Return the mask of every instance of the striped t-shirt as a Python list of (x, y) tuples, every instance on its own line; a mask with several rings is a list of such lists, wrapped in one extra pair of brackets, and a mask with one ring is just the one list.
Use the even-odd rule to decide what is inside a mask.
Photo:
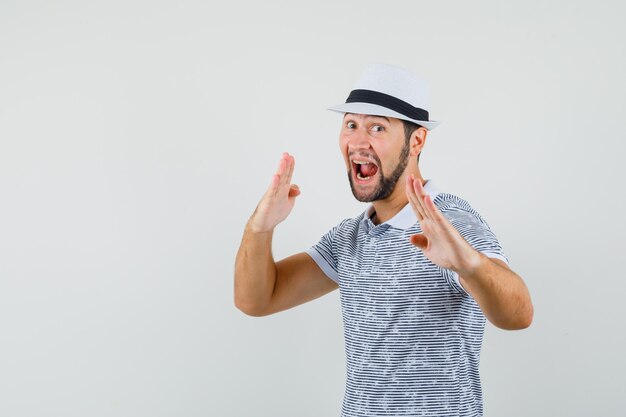
[[(389, 416), (482, 416), (482, 397), (478, 368), (485, 318), (478, 305), (459, 283), (457, 274), (434, 264), (424, 256), (423, 252), (409, 242), (409, 236), (422, 232), (412, 209), (408, 203), (396, 216), (377, 226), (370, 219), (374, 213), (372, 205), (360, 216), (342, 221), (321, 238), (320, 242), (307, 251), (325, 273), (339, 284), (343, 317), (347, 366), (347, 379), (341, 417)], [(473, 247), (489, 257), (501, 259), (508, 263), (500, 245), (484, 219), (464, 200), (451, 194), (438, 192), (430, 180), (426, 182), (425, 189), (441, 212)]]

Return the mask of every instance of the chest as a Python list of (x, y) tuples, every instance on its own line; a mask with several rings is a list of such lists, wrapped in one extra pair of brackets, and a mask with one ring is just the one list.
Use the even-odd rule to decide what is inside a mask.
[(389, 236), (361, 236), (351, 249), (341, 254), (338, 264), (338, 272), (340, 280), (340, 291), (344, 299), (352, 304), (367, 306), (371, 309), (378, 307), (386, 310), (402, 308), (426, 308), (431, 309), (438, 304), (448, 305), (455, 293), (445, 278), (444, 271), (425, 257), (424, 253), (409, 242), (410, 233), (399, 233)]

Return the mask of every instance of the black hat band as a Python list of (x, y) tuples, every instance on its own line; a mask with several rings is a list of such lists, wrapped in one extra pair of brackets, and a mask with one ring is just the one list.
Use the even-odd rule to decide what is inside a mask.
[(414, 106), (404, 101), (390, 95), (372, 90), (356, 89), (357, 90), (352, 90), (345, 103), (359, 102), (379, 105), (397, 112), (414, 120), (429, 121), (429, 113), (425, 110)]

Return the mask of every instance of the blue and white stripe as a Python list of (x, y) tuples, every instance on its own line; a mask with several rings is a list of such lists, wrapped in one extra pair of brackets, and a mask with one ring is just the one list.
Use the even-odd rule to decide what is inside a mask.
[[(485, 319), (479, 307), (458, 282), (457, 275), (430, 262), (419, 249), (409, 242), (409, 236), (422, 232), (411, 207), (407, 206), (386, 223), (374, 225), (370, 219), (374, 208), (370, 206), (361, 216), (345, 220), (331, 230), (308, 252), (325, 273), (339, 284), (343, 316), (347, 366), (347, 381), (341, 417), (391, 416), (482, 416), (482, 397), (478, 369)], [(508, 262), (496, 238), (485, 221), (465, 200), (450, 194), (439, 193), (429, 180), (424, 187), (437, 206), (473, 247), (489, 256)]]

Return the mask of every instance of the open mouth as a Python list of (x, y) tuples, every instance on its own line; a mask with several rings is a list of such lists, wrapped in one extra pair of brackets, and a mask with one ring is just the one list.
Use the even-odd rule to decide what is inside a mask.
[(366, 181), (372, 178), (378, 171), (378, 166), (371, 161), (365, 160), (358, 160), (355, 159), (351, 160), (352, 164), (353, 172), (357, 179), (362, 181)]

